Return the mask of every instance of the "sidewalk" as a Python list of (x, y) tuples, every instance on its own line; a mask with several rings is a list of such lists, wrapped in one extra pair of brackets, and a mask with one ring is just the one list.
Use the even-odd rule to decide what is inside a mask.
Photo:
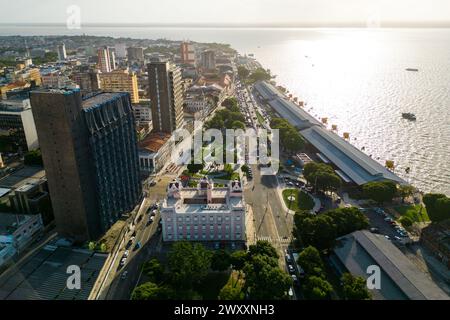
[(254, 218), (252, 207), (250, 205), (246, 205), (247, 209), (246, 219), (245, 223), (246, 227), (246, 241), (247, 247), (251, 245), (256, 244), (256, 232), (254, 222), (253, 220)]

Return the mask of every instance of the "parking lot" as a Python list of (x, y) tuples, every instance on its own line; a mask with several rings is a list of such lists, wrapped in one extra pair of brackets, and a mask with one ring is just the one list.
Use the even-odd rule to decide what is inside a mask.
[(400, 225), (392, 221), (394, 219), (380, 208), (374, 208), (372, 209), (365, 209), (364, 212), (369, 219), (371, 231), (381, 234), (386, 236), (397, 245), (401, 245), (406, 243), (410, 241), (410, 238), (408, 237), (406, 232), (401, 232), (405, 230), (401, 227), (397, 227), (398, 232), (395, 227)]

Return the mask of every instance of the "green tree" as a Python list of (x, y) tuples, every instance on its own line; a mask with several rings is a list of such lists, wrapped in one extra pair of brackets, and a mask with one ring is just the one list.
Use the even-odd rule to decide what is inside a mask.
[(397, 190), (397, 194), (401, 197), (404, 202), (405, 198), (409, 197), (413, 195), (415, 191), (415, 187), (414, 187), (411, 185), (399, 185)]
[(339, 208), (325, 212), (325, 214), (333, 219), (333, 222), (336, 227), (336, 236), (339, 237), (348, 234), (357, 230), (367, 229), (369, 225), (369, 221), (362, 211), (355, 207), (350, 207), (348, 208)]
[(243, 66), (238, 66), (238, 75), (240, 79), (244, 80), (249, 76), (250, 72), (248, 69)]
[(225, 99), (222, 103), (222, 106), (226, 107), (228, 109), (233, 112), (239, 112), (239, 107), (238, 100), (234, 97), (233, 97)]
[(244, 267), (247, 260), (248, 256), (247, 252), (243, 250), (239, 250), (232, 253), (230, 259), (231, 257), (231, 264), (233, 265), (233, 269), (238, 270), (242, 270)]
[(250, 83), (254, 83), (258, 81), (268, 81), (272, 79), (273, 78), (271, 75), (269, 70), (266, 70), (262, 68), (258, 68), (252, 72), (248, 77), (250, 81)]
[(144, 263), (143, 268), (143, 273), (149, 278), (151, 282), (159, 284), (163, 282), (165, 269), (158, 259), (154, 258)]
[(423, 201), (426, 207), (427, 211), (429, 217), (432, 222), (439, 222), (450, 218), (450, 198), (443, 194), (438, 194), (430, 193), (423, 196)]
[(377, 202), (381, 204), (385, 202), (389, 202), (393, 199), (397, 192), (397, 188), (395, 183), (391, 181), (375, 181), (366, 183), (362, 187), (364, 196)]
[(308, 246), (300, 253), (297, 262), (302, 268), (308, 276), (315, 275), (315, 276), (324, 277), (323, 271), (324, 267), (319, 251), (314, 247)]
[(341, 279), (342, 286), (344, 299), (349, 300), (371, 300), (371, 293), (368, 291), (365, 279), (358, 276), (356, 277), (349, 273), (344, 273)]
[(131, 300), (165, 300), (172, 299), (174, 295), (173, 290), (167, 287), (163, 286), (159, 286), (156, 284), (151, 282), (147, 282), (135, 288), (131, 296)]
[(246, 278), (245, 285), (248, 290), (250, 298), (258, 300), (266, 299), (275, 300), (283, 299), (292, 284), (291, 278), (279, 268), (277, 260), (271, 257), (258, 254), (251, 257), (251, 259), (245, 264), (244, 271)]
[(221, 290), (219, 294), (219, 300), (242, 300), (245, 298), (244, 287), (245, 282), (243, 278), (242, 274), (243, 273), (234, 271), (230, 276), (229, 280)]
[(250, 245), (249, 250), (249, 255), (252, 256), (258, 255), (262, 255), (270, 257), (277, 259), (279, 258), (279, 256), (276, 250), (271, 244), (270, 242), (266, 241), (258, 240), (255, 245)]
[(38, 148), (37, 150), (33, 150), (26, 153), (24, 157), (24, 163), (27, 165), (34, 165), (43, 166), (43, 163), (41, 151)]
[(336, 236), (336, 227), (333, 223), (333, 219), (325, 215), (313, 216), (304, 214), (300, 214), (296, 213), (294, 217), (295, 226), (294, 229), (294, 233), (297, 239), (299, 239), (302, 244), (306, 246), (310, 245), (322, 250), (328, 249), (333, 247), (335, 242)]
[(411, 218), (407, 216), (404, 216), (399, 219), (401, 220), (399, 220), (403, 227), (407, 228), (412, 226), (414, 222)]
[(309, 299), (316, 300), (327, 300), (331, 298), (331, 293), (333, 292), (333, 288), (331, 284), (327, 281), (320, 277), (315, 276), (311, 276), (306, 279), (304, 287), (305, 294)]
[(299, 134), (297, 129), (289, 123), (286, 119), (280, 118), (272, 118), (270, 125), (272, 129), (278, 129), (280, 134), (280, 143), (287, 151), (292, 152), (296, 152), (304, 148), (305, 144), (305, 141), (301, 135)]
[(240, 129), (245, 130), (245, 124), (243, 122), (239, 121), (233, 121), (231, 125), (231, 129)]
[(231, 263), (231, 258), (229, 253), (225, 250), (218, 250), (213, 253), (211, 260), (211, 266), (212, 270), (219, 271), (224, 271), (228, 269), (230, 267)]
[(304, 166), (303, 173), (305, 178), (308, 182), (310, 184), (319, 190), (326, 191), (331, 191), (340, 188), (342, 182), (340, 178), (335, 174), (334, 170), (331, 166), (322, 163), (310, 162)]
[(198, 284), (207, 275), (211, 265), (211, 252), (206, 250), (201, 244), (194, 244), (184, 241), (174, 243), (168, 255), (168, 266), (172, 279), (172, 283), (176, 283), (179, 288), (184, 289), (191, 289), (194, 284)]

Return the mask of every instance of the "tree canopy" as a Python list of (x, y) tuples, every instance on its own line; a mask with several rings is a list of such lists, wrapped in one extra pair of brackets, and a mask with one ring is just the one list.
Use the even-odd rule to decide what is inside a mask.
[(321, 258), (320, 253), (315, 247), (308, 246), (300, 253), (297, 262), (302, 268), (307, 275), (313, 275), (323, 277), (323, 271), (324, 267), (323, 262)]
[(333, 168), (326, 164), (322, 163), (310, 162), (305, 165), (303, 170), (303, 174), (308, 183), (315, 187), (316, 189), (324, 191), (331, 191), (340, 188), (342, 182), (339, 176), (335, 173)]
[(278, 129), (280, 133), (280, 146), (291, 152), (296, 152), (302, 149), (305, 145), (305, 141), (296, 128), (293, 126), (286, 120), (282, 118), (272, 118), (270, 124), (272, 129)]
[(304, 246), (308, 246), (310, 245), (320, 250), (330, 249), (334, 246), (336, 238), (350, 233), (359, 230), (367, 228), (369, 224), (367, 218), (360, 210), (355, 207), (348, 208), (339, 208), (327, 211), (322, 214), (317, 216), (304, 212), (296, 213), (294, 216), (294, 234), (298, 243)]
[(450, 198), (443, 194), (438, 194), (430, 193), (423, 196), (423, 201), (426, 207), (427, 211), (429, 217), (432, 222), (439, 222), (450, 218)]
[(171, 299), (174, 295), (173, 290), (167, 287), (163, 286), (159, 286), (152, 282), (147, 282), (135, 288), (130, 299), (135, 300), (166, 300)]
[(305, 294), (309, 299), (316, 300), (327, 300), (331, 298), (331, 293), (333, 292), (333, 288), (331, 284), (326, 280), (320, 277), (315, 276), (311, 276), (306, 278), (304, 288)]
[(207, 250), (200, 244), (194, 244), (184, 241), (174, 243), (168, 255), (168, 266), (172, 278), (172, 282), (177, 284), (180, 288), (191, 289), (193, 285), (199, 283), (206, 276), (211, 265), (211, 252)]
[(375, 181), (366, 183), (362, 187), (364, 196), (369, 199), (371, 199), (379, 203), (390, 202), (394, 198), (397, 193), (397, 188), (395, 183), (391, 181)]
[(349, 273), (344, 273), (341, 279), (342, 286), (344, 299), (349, 300), (371, 300), (371, 293), (368, 291), (367, 286), (365, 279), (359, 276), (356, 277)]

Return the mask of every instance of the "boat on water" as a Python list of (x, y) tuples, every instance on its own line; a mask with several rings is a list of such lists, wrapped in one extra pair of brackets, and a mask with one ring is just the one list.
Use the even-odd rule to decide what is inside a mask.
[(414, 121), (416, 120), (416, 116), (412, 113), (402, 113), (402, 117), (405, 119), (409, 120)]
[(416, 68), (407, 68), (406, 71), (417, 72), (420, 70)]

